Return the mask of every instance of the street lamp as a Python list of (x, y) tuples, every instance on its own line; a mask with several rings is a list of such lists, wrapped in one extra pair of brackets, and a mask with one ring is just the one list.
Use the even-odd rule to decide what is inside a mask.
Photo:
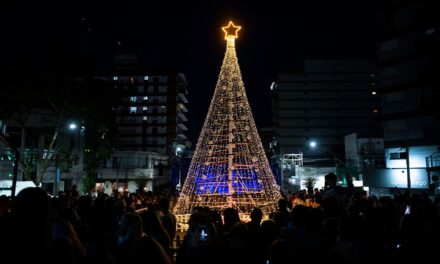
[(183, 149), (179, 146), (176, 149), (175, 154), (178, 159), (178, 182), (176, 186), (177, 191), (179, 191), (180, 192), (182, 188), (181, 181), (181, 153)]
[(317, 145), (316, 141), (310, 141), (309, 145), (311, 148), (315, 148)]
[[(54, 196), (57, 196), (58, 190), (58, 185), (61, 180), (61, 168), (57, 161), (56, 160), (55, 170), (55, 174), (54, 185), (53, 190)], [(78, 127), (77, 123), (72, 121), (73, 122), (68, 123), (67, 126), (70, 131), (76, 131)]]
[(75, 130), (77, 128), (77, 124), (72, 122), (72, 123), (69, 124), (69, 129), (71, 130)]
[[(82, 153), (84, 145), (84, 138), (85, 126), (83, 125), (83, 121), (79, 121), (79, 122), (72, 120), (71, 121), (67, 123), (68, 130), (74, 135), (74, 147), (73, 152), (78, 160), (76, 164), (75, 163), (76, 169), (75, 167), (76, 173), (76, 179), (74, 184), (79, 184), (81, 174), (83, 169), (83, 153)], [(56, 185), (56, 191), (58, 188), (58, 183), (61, 179), (61, 171), (59, 166), (57, 166), (55, 185)]]

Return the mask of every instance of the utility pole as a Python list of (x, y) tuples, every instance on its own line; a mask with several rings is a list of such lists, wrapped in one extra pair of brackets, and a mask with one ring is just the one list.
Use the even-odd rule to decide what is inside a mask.
[(11, 190), (11, 195), (12, 199), (14, 199), (16, 194), (16, 189), (18, 174), (18, 168), (20, 156), (20, 154), (17, 149), (13, 149), (15, 158), (14, 162), (13, 175)]
[(411, 185), (410, 170), (409, 153), (409, 147), (407, 143), (405, 148), (406, 150), (406, 161), (407, 177), (407, 186), (408, 190), (411, 190)]

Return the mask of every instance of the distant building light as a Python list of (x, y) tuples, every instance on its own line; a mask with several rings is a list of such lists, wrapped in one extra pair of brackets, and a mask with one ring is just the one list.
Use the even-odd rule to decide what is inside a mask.
[(311, 141), (309, 144), (310, 147), (315, 148), (317, 145), (318, 144), (314, 141)]
[(129, 112), (131, 114), (135, 114), (137, 111), (137, 107), (130, 107)]
[(143, 99), (145, 101), (149, 100), (148, 99), (148, 96), (144, 96)]
[(270, 85), (270, 90), (273, 91), (274, 89), (275, 87), (276, 89), (276, 82), (272, 82), (271, 87)]
[(143, 108), (143, 111), (147, 111), (148, 109), (147, 105), (146, 107), (145, 105)]
[(118, 80), (118, 76), (113, 76), (113, 80), (116, 81)]
[(370, 74), (370, 77), (373, 78), (375, 77), (375, 74)]
[(137, 97), (135, 96), (131, 96), (130, 98), (130, 102), (136, 102), (137, 101)]
[(143, 120), (146, 121), (148, 120), (148, 117), (147, 116), (143, 116)]
[(372, 91), (372, 95), (376, 95), (376, 91)]
[(144, 80), (147, 81), (149, 80), (149, 76), (144, 76)]
[(373, 109), (374, 114), (375, 113), (378, 113), (378, 109)]

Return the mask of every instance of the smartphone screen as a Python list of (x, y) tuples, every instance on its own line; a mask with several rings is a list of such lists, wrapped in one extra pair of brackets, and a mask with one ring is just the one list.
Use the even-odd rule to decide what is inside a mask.
[(198, 228), (199, 240), (202, 241), (207, 241), (208, 239), (208, 229), (206, 225), (199, 225)]
[(404, 214), (407, 215), (411, 214), (411, 206), (409, 205), (407, 205), (405, 209), (405, 210)]

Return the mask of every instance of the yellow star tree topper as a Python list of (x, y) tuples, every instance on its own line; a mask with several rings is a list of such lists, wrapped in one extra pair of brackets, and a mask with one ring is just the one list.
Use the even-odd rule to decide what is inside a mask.
[(229, 36), (232, 36), (234, 38), (238, 38), (238, 32), (241, 28), (241, 26), (235, 26), (233, 22), (231, 20), (227, 26), (221, 28), (225, 34), (225, 39), (228, 39)]

